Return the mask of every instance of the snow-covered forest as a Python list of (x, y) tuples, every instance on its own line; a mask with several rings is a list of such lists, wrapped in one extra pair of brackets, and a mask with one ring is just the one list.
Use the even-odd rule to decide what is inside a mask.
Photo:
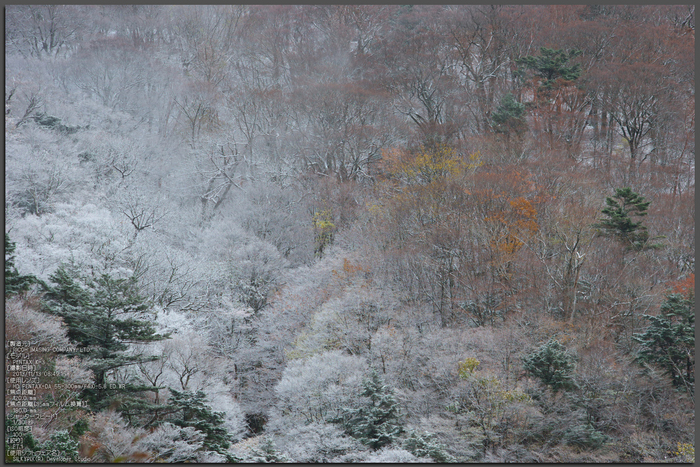
[(5, 7), (5, 363), (20, 342), (43, 348), (37, 379), (5, 378), (34, 404), (21, 411), (14, 394), (6, 393), (6, 461), (165, 462), (694, 462), (694, 212), (694, 6), (690, 5), (283, 5), (119, 5), (45, 5)]

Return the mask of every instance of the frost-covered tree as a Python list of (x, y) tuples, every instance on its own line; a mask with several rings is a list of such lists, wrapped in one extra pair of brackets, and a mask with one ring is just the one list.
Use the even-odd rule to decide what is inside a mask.
[(113, 274), (126, 274), (128, 265), (127, 236), (122, 234), (119, 225), (107, 209), (92, 203), (83, 204), (79, 199), (73, 203), (58, 203), (54, 212), (40, 216), (28, 215), (15, 221), (13, 230), (18, 247), (16, 258), (16, 264), (19, 270), (30, 271), (41, 280), (48, 281), (48, 277), (63, 263), (74, 263), (79, 270), (106, 272)]
[(126, 217), (131, 225), (134, 229), (133, 240), (136, 239), (139, 233), (147, 229), (155, 230), (157, 224), (163, 220), (168, 214), (167, 210), (162, 205), (157, 196), (140, 193), (132, 187), (130, 192), (126, 194), (117, 203), (116, 210)]
[(232, 278), (232, 290), (240, 302), (252, 310), (253, 315), (268, 305), (269, 298), (280, 284), (281, 275), (288, 264), (275, 247), (269, 243), (254, 238), (235, 249), (232, 255), (230, 266)]
[(145, 452), (140, 445), (139, 440), (146, 434), (143, 429), (131, 427), (122, 417), (119, 413), (109, 409), (97, 412), (89, 424), (89, 429), (85, 436), (85, 441), (89, 442), (90, 447), (87, 458), (93, 462), (105, 463), (122, 462), (142, 462), (149, 458), (149, 453)]
[(202, 310), (208, 304), (209, 298), (207, 292), (211, 285), (211, 281), (217, 271), (207, 270), (207, 261), (191, 252), (173, 245), (168, 240), (169, 234), (161, 232), (157, 233), (145, 231), (145, 235), (140, 235), (130, 248), (130, 254), (126, 262), (138, 277), (141, 288), (146, 296), (157, 306), (168, 312), (181, 310), (190, 311)]
[(269, 437), (265, 437), (258, 447), (252, 449), (249, 457), (245, 461), (256, 463), (285, 463), (290, 461), (287, 456), (279, 452), (273, 440)]
[(170, 423), (164, 422), (151, 432), (139, 440), (139, 446), (145, 451), (149, 452), (151, 459), (155, 462), (164, 462), (173, 463), (192, 462), (197, 460), (198, 454), (202, 447), (205, 434), (193, 427), (180, 427)]
[(61, 52), (72, 49), (89, 29), (88, 10), (84, 7), (73, 5), (14, 5), (7, 9), (7, 30), (6, 45), (11, 51), (40, 58), (45, 57), (57, 57)]
[(60, 318), (43, 313), (35, 306), (20, 297), (15, 297), (5, 301), (5, 336), (6, 340), (20, 340), (30, 338), (39, 344), (51, 347), (63, 347), (68, 345), (69, 341), (66, 335), (66, 330)]
[(246, 231), (275, 246), (281, 255), (293, 265), (308, 264), (313, 260), (314, 232), (306, 209), (305, 190), (292, 180), (286, 181), (282, 180), (276, 183), (263, 180), (245, 188), (246, 197), (237, 199), (234, 208), (241, 225)]
[[(285, 285), (275, 297), (274, 301), (264, 309), (250, 322), (255, 331), (255, 339), (251, 346), (245, 345), (234, 356), (238, 370), (243, 405), (247, 413), (268, 413), (270, 405), (269, 401), (275, 398), (276, 385), (281, 381), (283, 372), (290, 367), (294, 367), (296, 372), (305, 365), (299, 363), (303, 358), (312, 356), (315, 352), (298, 351), (295, 342), (303, 339), (304, 330), (309, 320), (309, 310), (315, 310), (328, 298), (336, 283), (333, 271), (342, 269), (342, 256), (329, 257), (310, 267), (302, 267), (286, 271), (282, 278)], [(290, 360), (296, 360), (295, 366), (290, 364)], [(361, 380), (361, 375), (357, 381), (358, 388)], [(325, 384), (325, 376), (320, 383)], [(317, 357), (322, 358), (321, 351)], [(313, 419), (317, 416), (309, 414)]]
[[(372, 338), (381, 326), (388, 324), (392, 319), (398, 302), (390, 292), (382, 291), (362, 285), (355, 284), (344, 289), (341, 297), (331, 299), (324, 303), (314, 315), (304, 335), (295, 341), (295, 351), (310, 353), (335, 349), (341, 349), (353, 355), (366, 356), (371, 352)], [(346, 268), (352, 268), (349, 261), (345, 261)], [(339, 277), (343, 272), (336, 271)]]
[(341, 456), (366, 449), (361, 443), (345, 434), (337, 425), (321, 422), (314, 422), (310, 424), (299, 424), (297, 420), (285, 418), (277, 418), (271, 420), (266, 427), (266, 431), (273, 434), (277, 446), (292, 461), (296, 463), (321, 463), (338, 461)]
[(244, 358), (244, 352), (252, 347), (256, 340), (256, 328), (251, 322), (251, 314), (249, 309), (232, 301), (229, 297), (222, 297), (221, 302), (218, 306), (212, 307), (211, 311), (194, 318), (195, 325), (199, 327), (205, 335), (214, 355), (229, 359), (235, 364), (241, 363)]
[(367, 368), (363, 358), (344, 355), (339, 351), (330, 351), (304, 359), (290, 361), (274, 391), (279, 399), (276, 407), (281, 417), (291, 417), (301, 423), (321, 422), (339, 415), (344, 407), (354, 406), (361, 391), (362, 377)]
[[(91, 382), (104, 370), (108, 384), (125, 384), (103, 399), (118, 405), (119, 423), (93, 405), (96, 423), (84, 437), (81, 451), (97, 461), (226, 462), (228, 451), (257, 444), (258, 455), (240, 454), (244, 460), (314, 462), (411, 462), (443, 459), (440, 443), (458, 460), (662, 460), (680, 442), (692, 442), (692, 412), (688, 393), (671, 390), (694, 375), (687, 303), (649, 320), (650, 329), (632, 329), (658, 298), (659, 286), (693, 270), (694, 84), (694, 8), (687, 6), (502, 6), (457, 5), (47, 6), (8, 6), (6, 18), (6, 230), (18, 245), (5, 276), (33, 275), (75, 299), (54, 316), (38, 310), (39, 298), (20, 294), (7, 300), (6, 337), (66, 348), (69, 342), (106, 348), (107, 359), (94, 350), (76, 355), (45, 355), (42, 364), (76, 385)], [(363, 393), (362, 377), (370, 365), (395, 392), (405, 418), (396, 423), (417, 430), (374, 451), (367, 433), (390, 410)], [(187, 394), (176, 417), (200, 399), (234, 441), (250, 435), (240, 446), (208, 451), (203, 431), (170, 423), (169, 388)], [(608, 214), (574, 207), (632, 176), (655, 202), (644, 223), (650, 232), (662, 224), (670, 240), (667, 255), (653, 248), (640, 221), (646, 200), (615, 197)], [(97, 297), (102, 273), (115, 280), (134, 277), (140, 297), (153, 305), (111, 321)], [(574, 380), (567, 357), (537, 347), (563, 330), (555, 318), (562, 302), (570, 323), (565, 332), (583, 359), (602, 353), (583, 375), (579, 363), (572, 391), (551, 390)], [(414, 164), (421, 141), (429, 150), (451, 141), (449, 165), (473, 167), (456, 173), (434, 164)], [(49, 440), (51, 432), (72, 426), (81, 409), (62, 408), (44, 431), (36, 431), (38, 445)], [(621, 355), (638, 345), (650, 375), (639, 376)], [(74, 263), (76, 288), (49, 279), (62, 263)], [(460, 379), (456, 362), (478, 357), (485, 372)], [(627, 176), (621, 169), (617, 142), (639, 156)], [(154, 335), (172, 333), (176, 339), (148, 341), (149, 330), (135, 321), (152, 323)], [(622, 449), (593, 452), (609, 434)], [(346, 415), (356, 437), (329, 419)], [(594, 222), (618, 241), (594, 238)], [(53, 388), (50, 396), (60, 401), (70, 391)], [(625, 246), (641, 252), (623, 262)], [(566, 227), (568, 217), (591, 231)], [(533, 378), (521, 378), (522, 362)], [(515, 219), (525, 204), (527, 219)]]
[(6, 184), (7, 204), (19, 208), (23, 214), (33, 214), (40, 216), (54, 211), (56, 203), (65, 200), (74, 189), (75, 170), (68, 162), (45, 148), (39, 149), (8, 147), (7, 164), (11, 167), (20, 164), (6, 176)]
[(103, 38), (96, 38), (80, 47), (69, 59), (69, 66), (66, 70), (69, 81), (88, 96), (106, 107), (116, 110), (130, 110), (134, 101), (141, 97), (147, 81), (147, 76), (150, 61), (147, 55), (133, 46), (129, 41), (117, 37)]
[(431, 462), (424, 458), (417, 457), (409, 451), (405, 449), (388, 446), (375, 452), (373, 452), (358, 462), (375, 463), (395, 463), (397, 464), (410, 463)]
[(177, 391), (194, 394), (203, 392), (212, 410), (221, 414), (223, 418), (222, 426), (228, 433), (231, 440), (236, 440), (242, 437), (247, 431), (244, 415), (239, 405), (234, 399), (232, 392), (236, 390), (235, 372), (231, 372), (231, 366), (228, 360), (216, 354), (215, 350), (206, 344), (206, 337), (190, 329), (191, 324), (185, 321), (176, 326), (174, 334), (171, 339), (151, 343), (143, 352), (156, 359), (140, 363), (129, 372), (125, 371), (124, 379), (136, 378), (145, 386), (149, 386), (154, 398), (154, 409), (147, 418), (146, 427), (156, 426), (172, 416), (173, 408), (167, 403), (171, 391), (166, 388), (173, 388)]

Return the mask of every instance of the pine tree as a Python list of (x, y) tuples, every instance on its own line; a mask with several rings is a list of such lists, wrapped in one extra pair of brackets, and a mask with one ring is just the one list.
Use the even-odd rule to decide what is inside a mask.
[(26, 292), (32, 284), (37, 283), (38, 279), (32, 275), (20, 275), (15, 266), (14, 261), (14, 252), (16, 247), (15, 243), (10, 241), (9, 235), (6, 232), (5, 237), (5, 274), (4, 278), (5, 290), (5, 297), (8, 298), (12, 296)]
[(651, 322), (648, 328), (642, 333), (633, 335), (633, 340), (641, 345), (640, 349), (637, 354), (637, 361), (643, 365), (652, 364), (662, 368), (671, 378), (674, 386), (694, 395), (695, 323), (694, 296), (685, 297), (680, 294), (669, 294), (660, 309), (661, 313), (657, 316), (643, 315)]
[(601, 212), (608, 217), (602, 220), (594, 226), (601, 229), (605, 235), (610, 235), (616, 237), (627, 246), (627, 248), (639, 251), (645, 248), (657, 248), (661, 245), (647, 245), (649, 237), (646, 227), (639, 222), (634, 222), (630, 216), (642, 217), (646, 215), (650, 202), (645, 201), (643, 197), (626, 187), (621, 189), (616, 189), (615, 197), (606, 197), (606, 206)]
[(540, 56), (528, 56), (515, 60), (521, 65), (534, 71), (537, 76), (542, 80), (541, 87), (547, 89), (552, 88), (553, 84), (559, 79), (566, 81), (574, 81), (579, 78), (581, 71), (581, 64), (568, 65), (568, 62), (582, 53), (580, 50), (572, 50), (568, 52), (561, 50), (557, 50), (541, 47), (540, 50)]
[(343, 410), (340, 416), (329, 421), (336, 423), (340, 423), (343, 427), (347, 434), (356, 438), (362, 443), (376, 450), (392, 443), (403, 431), (399, 406), (393, 394), (393, 390), (383, 383), (374, 369), (369, 376), (363, 383), (364, 390), (361, 394), (366, 402), (358, 408), (347, 408)]
[(151, 386), (126, 385), (121, 387), (108, 381), (110, 372), (127, 366), (149, 361), (155, 358), (138, 355), (126, 355), (130, 344), (142, 344), (164, 339), (169, 336), (156, 334), (151, 322), (143, 319), (149, 310), (149, 304), (139, 295), (135, 278), (116, 279), (105, 273), (96, 279), (82, 278), (76, 270), (63, 264), (49, 278), (56, 286), (45, 286), (44, 304), (47, 311), (62, 318), (68, 329), (68, 337), (80, 351), (72, 354), (88, 360), (93, 376), (94, 388), (84, 389), (83, 395), (94, 409), (101, 409), (114, 404), (118, 407), (132, 405), (135, 393), (152, 390)]
[(524, 117), (525, 105), (516, 101), (512, 94), (508, 92), (501, 100), (500, 104), (496, 110), (492, 115), (493, 125), (494, 130), (499, 133), (509, 134), (512, 132), (518, 135), (522, 134), (525, 130), (527, 125)]
[(455, 462), (455, 458), (446, 452), (446, 447), (435, 439), (434, 435), (430, 433), (425, 433), (421, 434), (414, 431), (411, 431), (408, 437), (402, 442), (402, 447), (417, 457), (428, 457), (439, 463), (448, 463)]
[(574, 369), (574, 357), (568, 353), (563, 345), (556, 340), (552, 339), (537, 349), (537, 350), (523, 358), (524, 369), (541, 380), (545, 385), (549, 386), (556, 391), (560, 389), (568, 390), (573, 388), (574, 384), (571, 378), (572, 373)]
[(168, 418), (169, 422), (182, 428), (193, 427), (205, 435), (203, 446), (206, 450), (214, 451), (227, 455), (225, 451), (230, 445), (230, 438), (228, 432), (223, 426), (224, 412), (213, 412), (210, 406), (206, 404), (207, 400), (204, 392), (200, 390), (196, 392), (186, 391), (181, 392), (170, 388), (171, 396), (168, 405), (172, 413)]

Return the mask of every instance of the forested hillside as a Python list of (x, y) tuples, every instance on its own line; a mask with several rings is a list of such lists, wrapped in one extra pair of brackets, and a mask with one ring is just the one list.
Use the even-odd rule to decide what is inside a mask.
[(695, 54), (694, 6), (379, 5), (131, 6), (42, 5), (5, 7), (5, 369), (34, 351), (36, 378), (7, 371), (6, 402), (6, 461), (186, 462), (694, 462)]

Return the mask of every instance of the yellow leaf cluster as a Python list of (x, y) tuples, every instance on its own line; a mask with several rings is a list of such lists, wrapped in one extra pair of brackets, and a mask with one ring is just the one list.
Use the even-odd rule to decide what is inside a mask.
[(393, 148), (382, 152), (384, 171), (390, 176), (411, 184), (429, 184), (439, 179), (459, 176), (469, 172), (473, 173), (477, 168), (483, 165), (480, 152), (475, 152), (468, 157), (468, 161), (463, 159), (453, 147), (443, 144), (433, 148), (421, 147), (416, 154), (397, 148)]
[(318, 212), (314, 214), (313, 218), (313, 222), (314, 228), (323, 231), (327, 231), (336, 228), (332, 221), (332, 212), (329, 210), (324, 210)]
[(476, 152), (469, 155), (469, 162), (466, 163), (466, 169), (473, 173), (476, 169), (484, 164), (483, 160), (481, 159), (481, 155), (480, 150)]
[(458, 372), (460, 377), (463, 379), (467, 379), (469, 375), (472, 375), (481, 362), (474, 357), (469, 357), (462, 362), (458, 364), (459, 368)]
[(695, 461), (694, 445), (690, 443), (680, 443), (680, 441), (677, 445), (677, 449), (674, 453), (676, 457), (680, 458), (680, 462), (687, 463), (694, 463)]
[[(488, 371), (479, 371), (475, 369), (462, 378), (471, 382), (472, 386), (479, 398), (493, 409), (500, 410), (510, 404), (517, 402), (528, 402), (532, 399), (525, 393), (518, 388), (509, 389), (505, 389), (501, 380), (495, 375)], [(467, 361), (472, 360), (478, 362), (478, 360), (472, 359), (467, 359)]]

